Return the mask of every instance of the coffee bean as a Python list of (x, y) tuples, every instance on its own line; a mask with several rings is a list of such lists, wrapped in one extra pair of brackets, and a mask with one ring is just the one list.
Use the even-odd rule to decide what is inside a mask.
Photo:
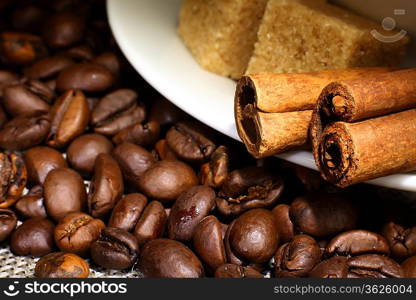
[(96, 219), (84, 213), (70, 213), (63, 218), (57, 225), (55, 229), (54, 236), (56, 244), (61, 251), (73, 253), (82, 256), (86, 256), (89, 252), (92, 243), (99, 238), (101, 230), (106, 226), (100, 219)]
[(401, 263), (401, 266), (403, 271), (404, 277), (409, 278), (416, 278), (416, 256), (411, 256)]
[(192, 122), (179, 122), (171, 127), (166, 135), (166, 140), (169, 146), (177, 156), (186, 161), (200, 163), (209, 159), (216, 147), (210, 135), (205, 128)]
[(348, 270), (347, 262), (348, 258), (343, 256), (334, 256), (317, 264), (311, 271), (307, 276), (314, 278), (347, 278)]
[(57, 99), (51, 110), (51, 129), (47, 139), (48, 145), (53, 147), (60, 148), (64, 146), (72, 140), (84, 132), (89, 122), (89, 110), (88, 103), (84, 94), (80, 91), (68, 90)]
[(165, 139), (162, 139), (157, 142), (156, 143), (154, 147), (156, 152), (159, 159), (160, 160), (174, 160), (178, 159), (176, 155), (168, 145)]
[(141, 177), (156, 161), (153, 155), (143, 147), (141, 146), (126, 142), (119, 145), (115, 148), (113, 152), (113, 156), (118, 162), (123, 174), (123, 176), (128, 183), (134, 187), (140, 188), (139, 183)]
[(0, 152), (0, 208), (6, 208), (14, 204), (20, 197), (25, 187), (27, 180), (27, 171), (23, 160), (20, 154), (14, 152), (8, 155), (4, 153)]
[(75, 44), (82, 39), (85, 28), (85, 22), (78, 14), (66, 11), (66, 12), (57, 13), (53, 15), (47, 20), (43, 34), (43, 38), (50, 48), (61, 48), (70, 46)]
[(214, 277), (219, 278), (262, 278), (264, 277), (261, 273), (254, 269), (250, 267), (246, 267), (232, 264), (223, 264), (217, 268), (215, 272)]
[(385, 256), (374, 254), (367, 254), (349, 258), (347, 262), (348, 266), (348, 277), (351, 278), (399, 278), (403, 277), (403, 271), (400, 265), (396, 262), (390, 258)]
[(167, 221), (167, 216), (164, 208), (162, 204), (158, 201), (151, 201), (146, 207), (143, 212), (136, 225), (133, 232), (138, 241), (139, 245), (142, 245), (151, 240), (156, 239), (162, 237), (165, 230), (166, 225)]
[(42, 256), (47, 254), (53, 251), (54, 247), (54, 241), (53, 237), (55, 225), (49, 220), (45, 218), (31, 218), (22, 223), (11, 235), (10, 248), (12, 252), (16, 255), (23, 255)]
[(48, 173), (53, 170), (59, 168), (66, 168), (67, 164), (61, 153), (54, 149), (49, 147), (42, 146), (38, 146), (29, 149), (25, 152), (24, 157), (25, 164), (27, 169), (29, 182), (32, 184), (43, 184)]
[(273, 214), (269, 211), (264, 209), (253, 209), (244, 213), (236, 219), (230, 231), (229, 239), (230, 245), (234, 253), (240, 258), (250, 262), (261, 263), (265, 262), (272, 257), (276, 250), (279, 242), (277, 231)]
[(108, 154), (102, 153), (97, 156), (95, 161), (94, 176), (91, 182), (88, 195), (88, 209), (91, 215), (94, 217), (102, 218), (108, 216), (115, 205), (122, 195), (124, 190), (124, 187), (121, 172), (118, 163)]
[(234, 225), (236, 221), (236, 219), (234, 219), (227, 227), (223, 240), (224, 240), (224, 246), (226, 254), (227, 260), (227, 262), (232, 264), (239, 265), (243, 265), (244, 262), (238, 257), (237, 257), (232, 248), (230, 244), (230, 234), (231, 230)]
[(45, 218), (47, 217), (44, 201), (43, 190), (42, 186), (38, 185), (30, 189), (30, 191), (26, 195), (22, 197), (16, 202), (15, 207), (15, 211), (22, 217), (26, 219), (38, 217)]
[(204, 273), (203, 267), (200, 261), (190, 249), (178, 241), (166, 239), (156, 239), (145, 244), (141, 252), (138, 265), (139, 270), (147, 277), (174, 278), (193, 278), (202, 277)]
[(61, 52), (61, 55), (64, 56), (71, 58), (77, 61), (90, 61), (95, 58), (94, 57), (94, 52), (92, 48), (88, 45), (83, 44), (75, 46), (74, 46)]
[(119, 57), (115, 54), (111, 52), (104, 52), (94, 58), (93, 62), (101, 65), (105, 67), (111, 71), (114, 75), (118, 77), (120, 73), (121, 65), (121, 63)]
[(137, 259), (139, 251), (137, 240), (132, 234), (122, 229), (116, 228), (106, 228), (102, 230), (99, 240), (98, 238), (91, 246), (91, 256), (94, 262), (105, 268), (122, 270), (130, 268), (133, 266)]
[(321, 256), (321, 251), (317, 242), (311, 237), (307, 235), (301, 234), (293, 237), (291, 241), (281, 246), (277, 251), (274, 258), (275, 260), (275, 273), (276, 277), (302, 277), (308, 274), (316, 264), (320, 262)]
[(43, 257), (36, 263), (35, 270), (35, 276), (42, 278), (87, 278), (90, 272), (88, 263), (84, 259), (74, 254), (70, 253), (58, 252), (54, 252), (56, 253), (51, 253)]
[(93, 171), (96, 158), (99, 154), (104, 153), (109, 154), (113, 151), (113, 146), (110, 140), (108, 140), (105, 136), (98, 134), (85, 134), (80, 136), (73, 140), (67, 149), (67, 156), (68, 160), (72, 167), (83, 175), (86, 176), (90, 175)]
[(16, 73), (6, 70), (0, 70), (0, 97), (3, 97), (3, 91), (6, 86), (17, 84), (19, 81), (19, 77)]
[(166, 160), (157, 162), (150, 167), (139, 179), (139, 185), (143, 193), (149, 197), (158, 199), (164, 202), (173, 202), (181, 193), (198, 184), (198, 179), (193, 169), (183, 162), (177, 161), (170, 161)]
[(178, 122), (183, 119), (188, 118), (184, 112), (161, 95), (156, 95), (154, 101), (152, 101), (152, 105), (149, 116), (149, 120), (158, 122), (161, 126), (170, 125)]
[(391, 221), (385, 224), (382, 229), (382, 234), (387, 240), (389, 244), (391, 251), (392, 256), (400, 259), (404, 259), (411, 256), (416, 255), (416, 226), (411, 227), (407, 228), (401, 225)]
[(215, 194), (214, 190), (206, 186), (195, 186), (182, 193), (174, 203), (171, 210), (168, 222), (168, 230), (169, 238), (184, 241), (191, 241), (195, 228), (202, 219), (209, 214), (211, 210), (215, 207)]
[(280, 204), (273, 208), (272, 212), (275, 218), (278, 235), (280, 238), (280, 242), (282, 243), (286, 243), (292, 240), (294, 236), (295, 232), (294, 226), (291, 220), (290, 219), (289, 212), (290, 206), (286, 204)]
[(206, 163), (201, 166), (200, 174), (201, 182), (202, 184), (217, 188), (221, 187), (221, 186), (227, 178), (229, 173), (229, 164), (228, 149), (224, 146), (219, 146), (213, 153), (210, 158), (209, 162)]
[(16, 227), (17, 223), (17, 218), (13, 211), (12, 210), (0, 208), (0, 243), (6, 240), (12, 232)]
[(59, 91), (65, 91), (71, 89), (78, 89), (82, 90), (86, 92), (101, 92), (106, 90), (111, 87), (114, 83), (114, 75), (106, 68), (100, 65), (91, 63), (80, 63), (69, 66), (59, 73), (56, 84)]
[(124, 196), (115, 206), (112, 211), (112, 213), (108, 223), (108, 226), (122, 229), (126, 231), (132, 231), (136, 225), (144, 209), (147, 204), (147, 198), (143, 195), (139, 193), (133, 193)]
[(44, 183), (44, 189), (45, 205), (48, 215), (58, 222), (64, 217), (70, 213), (84, 211), (86, 207), (86, 199), (87, 197), (85, 187), (81, 176), (73, 170), (68, 168), (58, 168), (49, 172)]
[(37, 61), (25, 70), (25, 75), (30, 78), (35, 79), (45, 79), (54, 77), (60, 73), (63, 70), (73, 64), (75, 63), (71, 58), (61, 55), (54, 56), (49, 56), (44, 58)]
[(218, 269), (218, 267), (226, 263), (226, 256), (225, 249), (223, 241), (222, 232), (222, 225), (215, 216), (211, 215), (202, 219), (194, 229), (193, 240), (193, 246), (196, 253), (201, 260), (213, 271)]
[(144, 146), (152, 145), (156, 142), (159, 137), (160, 131), (160, 125), (155, 121), (150, 121), (147, 123), (138, 123), (134, 125), (128, 127), (118, 132), (112, 139), (115, 144), (120, 144), (124, 142), (128, 142)]

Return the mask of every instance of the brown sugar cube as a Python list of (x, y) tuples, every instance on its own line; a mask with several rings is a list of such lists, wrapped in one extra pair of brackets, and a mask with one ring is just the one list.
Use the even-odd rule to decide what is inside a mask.
[(387, 66), (396, 66), (404, 55), (406, 46), (410, 40), (408, 36), (397, 38), (395, 42), (384, 42), (374, 37), (376, 31), (382, 36), (391, 37), (399, 32), (383, 30), (380, 24), (354, 14), (344, 9), (321, 1), (307, 0), (269, 0), (258, 32), (258, 37), (253, 54), (249, 62), (246, 74), (252, 74), (268, 72), (277, 73), (293, 73), (313, 71), (328, 69), (344, 69), (354, 67)]
[(267, 0), (185, 0), (180, 11), (178, 33), (197, 61), (204, 69), (225, 76), (237, 79), (243, 75), (252, 53), (257, 34), (258, 27), (262, 17)]

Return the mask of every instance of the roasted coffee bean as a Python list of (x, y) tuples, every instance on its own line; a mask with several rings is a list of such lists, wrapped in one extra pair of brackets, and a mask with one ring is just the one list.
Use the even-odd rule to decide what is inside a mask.
[(12, 232), (16, 227), (17, 223), (17, 218), (13, 211), (12, 210), (0, 208), (0, 243), (6, 240)]
[(319, 246), (315, 239), (307, 235), (301, 234), (293, 237), (291, 241), (281, 246), (277, 251), (274, 258), (275, 260), (275, 277), (302, 277), (307, 275), (318, 262), (319, 264), (321, 257), (321, 251)]
[[(36, 93), (29, 85), (25, 84), (18, 84), (6, 87), (3, 91), (3, 104), (8, 113), (13, 116), (19, 116), (23, 115), (28, 116), (33, 116), (41, 113), (45, 114), (49, 112), (50, 107), (48, 103), (42, 99), (42, 95)], [(47, 88), (46, 86), (43, 87)]]
[(143, 194), (137, 193), (133, 193), (126, 195), (119, 201), (117, 203), (113, 209), (111, 216), (108, 223), (108, 227), (113, 227), (122, 229), (126, 231), (132, 231), (135, 227), (144, 209), (147, 204), (147, 198)]
[(349, 258), (347, 262), (348, 266), (348, 278), (399, 278), (403, 277), (403, 271), (400, 265), (392, 259), (388, 257), (380, 255), (374, 254), (366, 254), (358, 256)]
[(343, 231), (354, 229), (356, 226), (358, 215), (356, 210), (352, 203), (344, 196), (337, 194), (310, 194), (305, 196), (299, 197), (292, 202), (289, 213), (291, 219), (297, 231), (309, 234), (316, 237), (324, 237)]
[(47, 51), (42, 41), (38, 36), (26, 33), (18, 32), (13, 32), (3, 31), (0, 35), (0, 54), (3, 59), (5, 63), (9, 64), (22, 65), (29, 64), (47, 55)]
[(247, 261), (257, 263), (261, 263), (265, 262), (272, 257), (276, 250), (279, 242), (279, 239), (273, 214), (269, 211), (264, 209), (253, 209), (244, 213), (236, 219), (230, 231), (229, 242), (233, 252), (241, 259)]
[(215, 194), (214, 190), (207, 186), (195, 186), (182, 193), (174, 203), (171, 210), (168, 222), (168, 234), (170, 239), (174, 239), (182, 241), (189, 241), (192, 239), (195, 228), (202, 219), (212, 211), (215, 206)]
[(36, 263), (35, 270), (35, 277), (44, 278), (87, 278), (90, 272), (88, 263), (84, 259), (74, 254), (70, 253), (58, 252), (54, 252), (56, 253), (51, 253), (43, 257)]
[(36, 32), (40, 30), (42, 24), (46, 17), (46, 13), (43, 9), (36, 5), (26, 4), (19, 7), (14, 10), (11, 16), (11, 22), (14, 28), (19, 30), (23, 30), (32, 32)]
[(121, 171), (118, 164), (109, 154), (102, 153), (97, 156), (95, 161), (94, 176), (91, 181), (88, 196), (88, 209), (91, 215), (94, 217), (102, 218), (108, 216), (115, 205), (122, 195), (124, 190), (124, 188)]
[(93, 58), (93, 62), (101, 65), (105, 67), (110, 70), (113, 74), (117, 76), (120, 74), (121, 64), (120, 60), (117, 56), (117, 55), (111, 52), (105, 52)]
[(254, 208), (263, 208), (272, 206), (280, 197), (284, 189), (284, 183), (282, 178), (278, 175), (272, 175), (262, 167), (247, 167), (249, 168), (239, 169), (231, 172), (223, 183), (217, 197), (216, 202), (219, 211), (225, 215), (238, 215), (245, 211)]
[(70, 213), (84, 211), (86, 208), (86, 201), (87, 197), (85, 188), (82, 177), (78, 173), (71, 169), (67, 168), (58, 168), (49, 172), (44, 183), (44, 194), (46, 211), (50, 217), (57, 221), (61, 220), (65, 216)]
[(49, 146), (60, 148), (64, 146), (72, 140), (84, 132), (89, 122), (89, 108), (87, 100), (84, 94), (80, 91), (68, 90), (57, 99), (51, 110), (51, 129), (47, 139), (47, 142)]
[(210, 133), (205, 128), (194, 122), (187, 122), (183, 121), (172, 126), (166, 134), (166, 140), (169, 146), (179, 158), (189, 162), (200, 163), (208, 160), (216, 148)]
[(164, 202), (173, 202), (181, 193), (198, 184), (198, 179), (193, 169), (183, 162), (165, 160), (154, 163), (147, 171), (145, 171), (139, 180), (139, 185), (142, 191), (149, 197), (158, 199)]
[(156, 143), (154, 147), (159, 160), (176, 160), (177, 158), (177, 156), (176, 155), (168, 145), (165, 139), (162, 139), (157, 142)]
[(30, 189), (30, 191), (26, 195), (22, 197), (16, 202), (15, 207), (15, 211), (22, 217), (26, 219), (38, 217), (45, 218), (47, 217), (46, 211), (44, 203), (43, 190), (42, 186), (38, 185)]
[(15, 84), (19, 82), (19, 76), (16, 74), (10, 71), (6, 70), (0, 70), (0, 97), (3, 97), (3, 89), (8, 86), (11, 85)]
[(80, 63), (69, 66), (59, 73), (56, 84), (58, 90), (63, 91), (71, 89), (78, 89), (82, 90), (86, 92), (101, 92), (106, 90), (112, 86), (114, 82), (114, 75), (106, 68), (100, 65), (91, 63)]
[(47, 254), (53, 251), (54, 247), (54, 240), (53, 238), (55, 225), (48, 219), (44, 218), (31, 218), (22, 223), (11, 235), (10, 248), (12, 252), (16, 255), (23, 255), (42, 256)]
[(0, 152), (0, 208), (6, 208), (14, 204), (20, 197), (25, 187), (27, 180), (27, 171), (23, 160), (20, 154), (14, 152), (8, 155), (4, 153)]
[(318, 190), (322, 188), (325, 182), (323, 178), (321, 177), (319, 172), (296, 164), (288, 163), (287, 164), (291, 172), (292, 172), (302, 185), (305, 191), (310, 192), (318, 191)]
[(224, 146), (219, 146), (214, 152), (211, 156), (209, 161), (201, 166), (200, 174), (201, 182), (202, 184), (217, 188), (221, 187), (224, 182), (228, 176), (229, 172), (229, 162), (228, 149)]
[(158, 122), (161, 126), (170, 125), (178, 122), (189, 117), (184, 113), (184, 112), (161, 95), (157, 95), (155, 100), (152, 101), (152, 105), (149, 116), (149, 120)]
[(109, 154), (112, 152), (113, 148), (111, 141), (104, 136), (99, 134), (85, 134), (80, 136), (73, 140), (67, 149), (67, 156), (68, 160), (72, 167), (83, 175), (86, 176), (90, 175), (93, 171), (96, 158), (99, 154), (104, 153)]
[(348, 269), (347, 262), (348, 258), (343, 256), (334, 256), (330, 258), (319, 263), (309, 272), (308, 276), (314, 278), (346, 278), (348, 273)]
[(113, 156), (118, 162), (123, 174), (123, 176), (127, 182), (131, 185), (135, 187), (140, 188), (139, 183), (141, 177), (156, 161), (153, 155), (143, 147), (141, 146), (126, 142), (119, 145), (115, 148), (113, 152)]
[(226, 230), (225, 229), (224, 242), (224, 246), (226, 254), (227, 260), (227, 262), (232, 264), (239, 265), (243, 265), (244, 262), (239, 258), (237, 257), (232, 248), (230, 244), (230, 234), (231, 230), (235, 223), (236, 219), (234, 219), (228, 226)]
[(49, 147), (41, 146), (37, 146), (27, 150), (24, 155), (24, 159), (26, 166), (28, 174), (28, 179), (30, 183), (34, 185), (39, 184), (43, 184), (48, 173), (53, 170), (59, 168), (66, 168), (67, 164), (61, 153), (54, 149)]
[(95, 132), (107, 135), (115, 135), (120, 131), (132, 125), (143, 122), (146, 116), (145, 108), (137, 103), (138, 94), (133, 89), (119, 89), (108, 94), (100, 100), (92, 112), (91, 119), (91, 123), (94, 127)]
[(416, 255), (416, 226), (411, 227), (407, 228), (401, 225), (391, 221), (384, 225), (382, 229), (382, 234), (387, 240), (389, 244), (391, 251), (392, 256), (399, 259), (404, 259), (411, 256)]
[(187, 247), (178, 241), (166, 239), (156, 239), (145, 244), (141, 252), (138, 265), (138, 269), (147, 277), (174, 278), (195, 278), (202, 277), (204, 273), (203, 267), (201, 263), (194, 253)]
[(214, 271), (220, 266), (226, 263), (226, 256), (225, 249), (223, 241), (222, 232), (222, 225), (215, 216), (211, 215), (202, 219), (196, 227), (195, 226), (193, 237), (193, 246), (196, 253), (200, 259)]
[(145, 146), (153, 145), (159, 137), (160, 131), (160, 125), (155, 121), (151, 121), (143, 124), (139, 123), (128, 127), (118, 132), (112, 139), (115, 144), (120, 144), (124, 142), (129, 142), (140, 145)]
[(342, 255), (346, 256), (375, 253), (376, 254), (381, 254), (388, 255), (390, 251), (389, 246), (386, 239), (382, 236), (374, 232), (363, 230), (351, 230), (339, 234), (332, 239), (328, 244), (326, 248), (326, 255)]
[(47, 20), (43, 34), (43, 38), (50, 48), (61, 48), (70, 46), (75, 44), (79, 42), (83, 38), (83, 34), (85, 29), (85, 22), (78, 14), (66, 11), (66, 12), (57, 13), (53, 15)]
[(134, 235), (122, 229), (116, 228), (104, 228), (102, 231), (99, 239), (94, 242), (91, 246), (91, 259), (97, 264), (105, 268), (121, 270), (131, 268), (137, 260), (139, 251), (137, 240)]
[(88, 254), (92, 243), (99, 238), (101, 230), (106, 226), (100, 219), (96, 219), (84, 213), (72, 213), (65, 216), (57, 225), (55, 229), (54, 236), (56, 244), (61, 251), (73, 253), (83, 256)]
[(274, 214), (277, 229), (281, 244), (282, 243), (286, 243), (292, 240), (295, 234), (295, 231), (294, 226), (291, 220), (290, 219), (289, 212), (290, 206), (286, 204), (279, 204), (272, 210), (273, 216)]
[(46, 137), (49, 131), (50, 127), (50, 120), (48, 115), (42, 115), (30, 116), (20, 116), (13, 119), (7, 122), (0, 131), (0, 147), (4, 149), (11, 150), (21, 150), (40, 144)]
[(162, 237), (163, 233), (164, 233), (167, 221), (167, 215), (163, 206), (159, 201), (151, 201), (146, 207), (143, 212), (136, 225), (133, 232), (138, 241), (139, 245), (142, 245), (151, 240), (156, 239)]
[(90, 46), (86, 45), (79, 45), (70, 48), (66, 50), (61, 53), (62, 55), (73, 59), (79, 61), (91, 61), (94, 57), (94, 53)]
[(402, 271), (403, 269), (403, 274), (405, 278), (416, 278), (416, 256), (411, 256), (401, 263)]
[(251, 267), (245, 267), (237, 265), (231, 264), (223, 264), (217, 268), (215, 272), (214, 277), (219, 278), (263, 278), (264, 276), (259, 272)]
[(60, 73), (63, 70), (73, 64), (75, 63), (71, 58), (61, 55), (54, 56), (49, 56), (37, 61), (25, 70), (25, 75), (30, 78), (35, 79), (45, 79), (49, 78), (54, 77)]

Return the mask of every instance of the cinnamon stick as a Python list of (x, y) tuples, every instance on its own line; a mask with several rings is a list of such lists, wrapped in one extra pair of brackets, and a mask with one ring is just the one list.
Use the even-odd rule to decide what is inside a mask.
[(244, 76), (238, 81), (235, 97), (235, 117), (238, 133), (248, 150), (254, 157), (259, 158), (281, 153), (288, 150), (308, 147), (308, 131), (313, 109), (320, 93), (327, 84), (333, 81), (354, 78), (376, 73), (384, 73), (392, 70), (387, 68), (355, 68), (357, 69), (333, 70), (294, 74), (260, 74)]

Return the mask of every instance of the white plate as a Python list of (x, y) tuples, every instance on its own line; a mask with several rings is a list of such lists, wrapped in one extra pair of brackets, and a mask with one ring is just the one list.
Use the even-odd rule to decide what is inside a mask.
[[(239, 141), (234, 122), (233, 103), (235, 87), (235, 81), (210, 73), (200, 68), (183, 44), (176, 33), (178, 11), (182, 0), (107, 0), (107, 7), (110, 25), (121, 49), (134, 68), (157, 90), (176, 105), (209, 126)], [(411, 32), (416, 33), (415, 22), (411, 21), (409, 13), (413, 12), (413, 21), (416, 13), (416, 1), (408, 0), (383, 1), (382, 7), (379, 0), (370, 0), (366, 2), (366, 8), (361, 12), (374, 18), (375, 12), (381, 21), (384, 16), (393, 16), (393, 9), (399, 9), (404, 8), (406, 15), (395, 16), (397, 22)], [(373, 184), (410, 191), (416, 191), (416, 174), (398, 174), (370, 181)], [(294, 151), (278, 156), (284, 159), (307, 167), (316, 169), (311, 153), (306, 151)], [(361, 0), (337, 0), (354, 9), (360, 6)], [(413, 24), (413, 31), (408, 29)]]

